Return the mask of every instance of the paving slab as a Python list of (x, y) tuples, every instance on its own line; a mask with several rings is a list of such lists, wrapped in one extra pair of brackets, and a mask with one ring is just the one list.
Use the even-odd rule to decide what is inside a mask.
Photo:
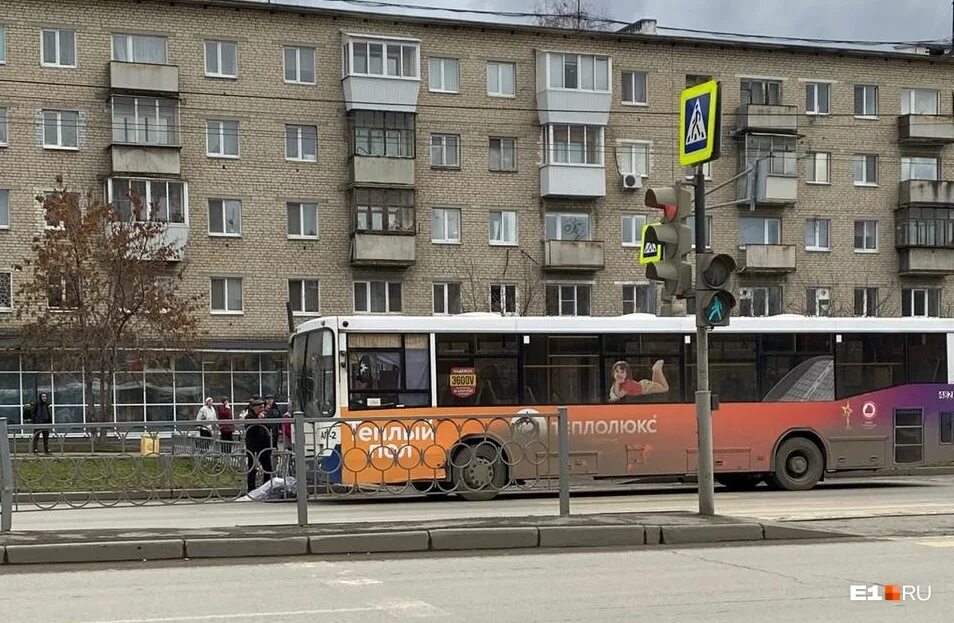
[(179, 559), (184, 556), (183, 540), (179, 539), (171, 540), (150, 540), (64, 543), (26, 545), (12, 545), (5, 547), (8, 564), (63, 563), (133, 561)]

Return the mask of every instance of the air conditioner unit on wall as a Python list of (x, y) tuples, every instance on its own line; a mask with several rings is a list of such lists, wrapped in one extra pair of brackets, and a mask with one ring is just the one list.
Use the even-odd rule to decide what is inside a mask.
[(641, 188), (641, 176), (633, 174), (625, 174), (621, 176), (622, 188), (625, 190), (633, 190)]

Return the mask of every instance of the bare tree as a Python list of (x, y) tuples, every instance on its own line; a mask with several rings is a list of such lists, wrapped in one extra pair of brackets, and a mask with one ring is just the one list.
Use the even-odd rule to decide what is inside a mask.
[(462, 276), (462, 288), (467, 285), (467, 291), (461, 294), (462, 312), (491, 312), (493, 303), (489, 297), (489, 287), (491, 283), (515, 286), (517, 299), (514, 308), (518, 315), (528, 315), (534, 307), (541, 295), (539, 264), (532, 256), (522, 249), (516, 248), (507, 248), (502, 265), (497, 268), (491, 267), (485, 262), (478, 263), (471, 255), (459, 262), (459, 272)]
[(536, 20), (539, 25), (549, 27), (582, 30), (613, 30), (613, 23), (608, 16), (604, 5), (595, 6), (592, 0), (537, 0), (534, 10)]

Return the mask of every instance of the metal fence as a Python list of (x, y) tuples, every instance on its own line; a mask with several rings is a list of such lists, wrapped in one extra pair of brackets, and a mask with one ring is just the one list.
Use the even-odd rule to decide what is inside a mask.
[[(488, 500), (503, 491), (559, 491), (560, 515), (569, 515), (569, 443), (566, 410), (562, 407), (555, 412), (421, 417), (304, 418), (300, 412), (291, 419), (231, 420), (243, 442), (198, 436), (194, 422), (147, 422), (98, 424), (10, 425), (0, 418), (0, 531), (11, 530), (13, 512), (19, 510), (234, 501), (297, 499), (297, 523), (308, 524), (308, 502), (320, 499), (455, 495), (470, 500)], [(294, 443), (281, 431), (292, 425)]]

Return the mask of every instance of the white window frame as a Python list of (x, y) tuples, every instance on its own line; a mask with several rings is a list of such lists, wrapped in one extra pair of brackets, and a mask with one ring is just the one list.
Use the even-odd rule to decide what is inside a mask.
[(7, 107), (0, 106), (0, 147), (9, 147), (9, 134), (8, 111)]
[[(935, 116), (940, 114), (940, 91), (936, 89), (915, 87), (906, 87), (901, 89), (901, 100), (900, 105), (901, 115), (916, 115)], [(925, 113), (919, 112), (914, 112), (918, 92), (926, 93), (930, 93), (934, 95), (934, 112), (929, 112)]]
[[(240, 158), (241, 151), (240, 136), (240, 121), (233, 119), (206, 119), (206, 141), (207, 145), (206, 152), (207, 157), (213, 158), (230, 159), (236, 159)], [(225, 152), (227, 132), (226, 124), (234, 124), (234, 131), (236, 152), (233, 154)], [(216, 152), (212, 151), (211, 139), (214, 134), (218, 136), (220, 151)]]
[[(877, 253), (879, 250), (879, 221), (874, 219), (860, 219), (854, 221), (853, 228), (853, 249), (855, 253)], [(874, 248), (868, 248), (864, 246), (860, 248), (855, 245), (858, 225), (862, 224), (863, 228), (862, 235), (862, 240), (863, 246), (867, 242), (869, 235), (869, 225), (874, 223), (874, 230), (873, 234), (874, 244)]]
[[(441, 133), (432, 133), (430, 136), (430, 165), (432, 168), (451, 169), (461, 169), (461, 137), (459, 134)], [(454, 138), (456, 142), (456, 147), (451, 151), (448, 146), (448, 139)], [(440, 162), (435, 162), (435, 148), (440, 149)], [(456, 160), (456, 163), (448, 163), (448, 156), (452, 153)], [(439, 141), (439, 144), (435, 144), (435, 139)]]
[[(612, 58), (606, 55), (587, 53), (583, 54), (568, 52), (547, 51), (546, 56), (546, 85), (549, 90), (576, 91), (599, 93), (612, 93)], [(575, 57), (577, 69), (577, 87), (557, 86), (551, 83), (551, 66), (558, 55), (561, 68), (561, 81), (565, 86), (566, 57)], [(593, 89), (582, 89), (582, 73), (581, 68), (585, 57), (593, 60)], [(606, 89), (596, 88), (597, 80), (596, 63), (597, 59), (606, 61)]]
[[(180, 142), (179, 132), (180, 128), (180, 116), (179, 101), (173, 98), (139, 95), (115, 94), (110, 99), (111, 117), (113, 137), (112, 142), (131, 145), (168, 146), (178, 146)], [(133, 131), (135, 135), (135, 141), (118, 141), (115, 135), (118, 126), (116, 114), (116, 99), (122, 99), (133, 100)], [(160, 108), (163, 103), (172, 104), (175, 108), (175, 118), (171, 127), (160, 129)], [(147, 140), (150, 120), (155, 122), (156, 128), (153, 132), (157, 139), (161, 136), (165, 136), (167, 140)], [(120, 125), (119, 129), (128, 134), (130, 129)], [(152, 106), (144, 105), (151, 102)]]
[(297, 234), (287, 233), (287, 239), (298, 240), (317, 240), (320, 236), (320, 227), (317, 201), (285, 201), (286, 211), (286, 228), (287, 226), (287, 215), (289, 207), (293, 205), (298, 205), (297, 213), (298, 215), (299, 231), (303, 232), (305, 228), (304, 225), (305, 221), (304, 217), (304, 213), (306, 206), (310, 206), (314, 211), (315, 217), (314, 221), (316, 226), (315, 229), (316, 235), (309, 235), (301, 233)]
[[(431, 242), (435, 244), (446, 244), (457, 245), (461, 244), (461, 208), (437, 207), (432, 209), (431, 228)], [(457, 225), (457, 237), (453, 238), (448, 233), (450, 229), (448, 226), (449, 221), (447, 217), (452, 213), (456, 213)], [(434, 224), (435, 216), (439, 213), (443, 213), (444, 232), (435, 231)]]
[[(300, 124), (285, 124), (285, 157), (287, 161), (300, 162), (317, 162), (318, 156), (318, 129), (316, 125)], [(315, 148), (314, 153), (308, 157), (304, 156), (303, 128), (314, 128), (315, 132)], [(296, 132), (297, 150), (297, 157), (290, 157), (287, 149), (289, 132), (293, 130)]]
[[(646, 107), (649, 105), (648, 100), (648, 74), (646, 71), (624, 70), (621, 74), (621, 101), (622, 105), (629, 106)], [(637, 89), (636, 91), (637, 76), (641, 76), (644, 96), (643, 100), (636, 99)], [(630, 100), (626, 100), (624, 96), (626, 92), (625, 85), (627, 81), (627, 76), (629, 76), (630, 88), (634, 99)]]
[[(740, 317), (769, 317), (776, 315), (771, 313), (771, 299), (769, 292), (772, 288), (777, 288), (779, 292), (779, 305), (778, 314), (782, 314), (784, 307), (783, 303), (784, 297), (784, 290), (782, 286), (748, 286), (744, 288), (740, 288), (739, 299), (739, 313)], [(752, 296), (744, 298), (751, 301), (750, 307), (755, 313), (754, 304), (755, 298), (754, 291), (759, 290), (764, 290), (764, 296), (765, 306), (763, 314), (752, 313), (751, 315), (745, 316), (741, 315), (741, 302), (743, 298), (741, 290), (745, 289), (749, 291)]]
[[(831, 112), (831, 97), (832, 83), (820, 81), (810, 81), (805, 83), (806, 95), (806, 115), (813, 116), (830, 116)], [(823, 99), (819, 97), (820, 87), (824, 87), (827, 91), (827, 97)], [(809, 92), (811, 92), (813, 102), (813, 106), (810, 110), (807, 105), (808, 101)], [(826, 110), (822, 111), (821, 106), (823, 103)]]
[[(210, 313), (213, 315), (244, 315), (244, 278), (237, 276), (212, 276), (210, 279)], [(229, 309), (229, 281), (233, 282), (237, 281), (240, 292), (240, 299), (241, 307), (237, 310)], [(216, 280), (220, 280), (224, 282), (223, 301), (225, 305), (225, 309), (215, 309), (213, 306), (213, 294), (214, 284)]]
[[(857, 187), (878, 187), (880, 157), (876, 154), (866, 153), (855, 153), (852, 158), (852, 164), (853, 184)], [(856, 170), (859, 161), (863, 161), (862, 171), (863, 175), (863, 179), (859, 180), (855, 178)], [(868, 159), (873, 157), (873, 173), (874, 180), (869, 179)]]
[[(182, 180), (166, 179), (158, 179), (115, 175), (107, 179), (107, 198), (110, 203), (114, 202), (116, 199), (114, 195), (114, 180), (119, 179), (146, 183), (146, 196), (142, 198), (143, 205), (148, 207), (152, 205), (152, 198), (154, 186), (160, 184), (182, 184), (183, 212), (183, 219), (180, 224), (189, 225), (189, 188), (188, 183)], [(175, 221), (169, 220), (169, 222), (180, 223), (179, 221)], [(166, 195), (168, 198), (168, 185)], [(167, 209), (172, 209), (170, 204)], [(167, 215), (171, 218), (171, 213)]]
[[(294, 302), (292, 305), (292, 317), (313, 317), (320, 316), (321, 299), (320, 280), (316, 277), (292, 277), (287, 280), (288, 294), (288, 300), (292, 303), (292, 286), (293, 282), (301, 282), (300, 298), (297, 302), (301, 310), (295, 310)], [(307, 298), (306, 293), (306, 283), (313, 283), (317, 294), (317, 307), (314, 311), (305, 310)]]
[[(517, 159), (517, 138), (513, 137), (506, 137), (492, 136), (488, 138), (488, 145), (489, 171), (496, 172), (514, 172), (518, 170)], [(504, 166), (505, 160), (504, 155), (506, 150), (504, 148), (505, 143), (509, 143), (512, 160), (512, 167), (508, 167)], [(495, 168), (493, 164), (494, 142), (497, 142), (498, 148), (500, 155), (499, 160), (502, 166)]]
[[(557, 287), (557, 316), (562, 317), (588, 317), (593, 315), (593, 289), (592, 284), (568, 283), (553, 283), (545, 283), (546, 288), (553, 287)], [(579, 297), (578, 293), (580, 288), (589, 288), (589, 308), (586, 314), (580, 314), (579, 305)], [(563, 314), (563, 306), (564, 302), (570, 303), (572, 299), (573, 307), (573, 314)], [(564, 298), (564, 288), (573, 288), (573, 298)], [(543, 297), (546, 299), (546, 290)]]
[[(43, 149), (54, 150), (79, 151), (80, 115), (79, 110), (57, 109), (44, 109), (41, 111), (42, 119), (42, 134), (43, 136), (42, 145)], [(63, 117), (64, 113), (70, 113), (76, 116), (75, 131), (76, 141), (76, 145), (63, 145)], [(47, 113), (55, 113), (56, 117), (56, 125), (57, 143), (47, 143), (46, 137), (47, 133)]]
[[(439, 282), (433, 282), (432, 287), (432, 315), (447, 316), (457, 315), (463, 312), (463, 294), (462, 283), (454, 281), (443, 281)], [(450, 287), (455, 285), (458, 287), (458, 303), (460, 307), (460, 312), (450, 312), (450, 306), (451, 298), (449, 295)], [(438, 311), (437, 306), (439, 299), (437, 298), (439, 289), (441, 291), (443, 311)]]
[[(420, 40), (416, 39), (395, 37), (381, 37), (373, 35), (346, 35), (350, 37), (343, 45), (343, 77), (354, 76), (419, 81), (421, 73), (420, 69), (421, 53)], [(382, 69), (381, 73), (371, 72), (370, 51), (370, 45), (382, 45)], [(398, 74), (388, 74), (388, 46), (396, 46), (400, 48), (399, 56), (400, 60)], [(366, 53), (366, 71), (362, 72), (355, 71), (355, 47), (364, 46)], [(413, 74), (404, 75), (404, 60), (405, 48), (413, 49), (414, 57), (412, 65)]]
[[(823, 151), (813, 151), (808, 153), (809, 158), (806, 158), (806, 183), (812, 185), (831, 185), (831, 152)], [(819, 167), (823, 160), (824, 168), (823, 168), (825, 180), (818, 180)]]
[[(695, 213), (689, 213), (691, 214), (684, 219), (684, 223), (690, 230), (690, 241), (691, 249), (695, 251)], [(710, 250), (712, 247), (712, 230), (713, 232), (712, 221), (713, 217), (710, 213), (705, 216), (706, 222), (706, 250)]]
[[(711, 161), (702, 164), (704, 178), (707, 182), (712, 180), (711, 173)], [(695, 175), (695, 166), (683, 167), (684, 177), (686, 180), (690, 180), (694, 179)]]
[(4, 271), (0, 270), (0, 281), (6, 276), (7, 287), (9, 294), (9, 305), (4, 305), (2, 300), (0, 300), (0, 312), (5, 313), (12, 312), (14, 307), (13, 271)]
[[(579, 124), (547, 124), (541, 130), (544, 138), (545, 152), (545, 164), (555, 166), (586, 167), (600, 168), (604, 167), (604, 150), (605, 126), (599, 126)], [(570, 136), (573, 127), (583, 128), (583, 141), (582, 146), (583, 162), (570, 162), (569, 156), (570, 152)], [(555, 130), (556, 126), (566, 130), (566, 161), (558, 161), (554, 158), (558, 152), (554, 140), (557, 134)], [(598, 131), (596, 147), (597, 162), (586, 162), (587, 154), (587, 135), (594, 130)]]
[[(460, 60), (456, 58), (444, 57), (429, 57), (428, 62), (429, 73), (428, 80), (428, 91), (438, 93), (456, 94), (460, 92), (460, 82), (461, 78), (460, 65)], [(456, 69), (456, 75), (457, 89), (452, 89), (447, 88), (447, 71), (449, 67)], [(439, 86), (435, 88), (433, 80), (435, 76), (435, 64), (439, 66)]]
[[(317, 80), (317, 67), (316, 50), (313, 46), (295, 45), (283, 45), (282, 50), (283, 80), (285, 84), (308, 85), (315, 85)], [(311, 81), (302, 80), (302, 53), (310, 51), (312, 59), (313, 77)], [(288, 72), (286, 50), (295, 50), (295, 80), (288, 80)]]
[[(241, 199), (229, 198), (210, 197), (207, 201), (208, 225), (208, 236), (213, 237), (238, 238), (242, 238), (242, 231), (243, 203)], [(227, 202), (237, 204), (239, 217), (237, 227), (237, 231), (228, 231), (228, 226), (226, 217), (227, 213)], [(221, 219), (223, 227), (223, 231), (212, 231), (212, 221), (211, 215), (213, 210), (213, 202), (220, 202), (218, 208), (221, 212)]]
[(10, 192), (9, 188), (0, 187), (0, 230), (5, 230), (10, 228), (10, 202), (9, 200)]
[[(621, 246), (628, 248), (632, 247), (637, 248), (641, 245), (642, 230), (647, 222), (648, 218), (647, 214), (635, 213), (624, 213), (621, 217)], [(631, 242), (627, 242), (627, 237), (628, 233), (632, 238)]]
[[(489, 243), (492, 246), (517, 246), (519, 241), (519, 227), (518, 212), (515, 210), (493, 210), (488, 213)], [(493, 229), (493, 215), (498, 214), (501, 221), (500, 231), (503, 233), (508, 229), (504, 226), (507, 220), (511, 221), (513, 226), (513, 239), (509, 240), (505, 238), (495, 239), (492, 237)]]
[[(619, 173), (622, 175), (636, 175), (643, 179), (650, 177), (652, 152), (653, 143), (651, 141), (622, 139), (617, 141), (618, 161), (622, 158), (628, 159), (629, 168), (625, 167), (619, 164)], [(637, 163), (641, 157), (644, 167), (642, 171), (637, 169)], [(641, 154), (637, 153), (640, 151), (644, 152)]]
[[(518, 316), (520, 312), (519, 305), (519, 293), (517, 284), (507, 283), (490, 283), (488, 289), (488, 309), (492, 313), (499, 313), (506, 316)], [(495, 288), (499, 290), (498, 300), (500, 304), (500, 311), (494, 311), (494, 292)], [(512, 289), (512, 296), (508, 296), (508, 289)], [(507, 311), (507, 306), (512, 306), (513, 311)]]
[[(856, 97), (858, 88), (863, 89), (863, 109), (860, 113), (855, 107), (855, 103), (853, 100), (853, 105), (854, 117), (858, 119), (877, 119), (879, 111), (879, 88), (877, 85), (865, 84), (855, 84), (853, 90), (853, 96)], [(869, 89), (873, 89), (873, 96), (874, 110), (868, 110), (867, 104), (868, 100), (867, 94)]]
[[(912, 286), (907, 288), (902, 288), (902, 300), (901, 311), (902, 317), (915, 318), (940, 317), (943, 292), (941, 288)], [(930, 302), (932, 292), (936, 293), (938, 306), (937, 315), (931, 315)], [(923, 296), (924, 314), (917, 314), (915, 302), (917, 296)], [(910, 295), (910, 315), (904, 317), (904, 299), (906, 295)]]
[[(78, 65), (78, 55), (77, 32), (75, 29), (50, 27), (52, 28), (41, 28), (40, 35), (40, 63), (42, 67), (66, 69), (76, 69)], [(67, 32), (72, 34), (73, 64), (66, 64), (61, 62), (62, 54), (62, 34)], [(43, 35), (48, 32), (55, 32), (55, 42), (54, 55), (56, 59), (54, 62), (50, 62), (44, 61), (47, 52)]]
[[(855, 287), (853, 293), (853, 317), (879, 317), (879, 287), (864, 286), (866, 287)], [(861, 315), (855, 305), (858, 291), (862, 292), (862, 304)], [(874, 312), (869, 315), (869, 310)], [(874, 298), (872, 300), (872, 293)]]
[(0, 65), (4, 65), (7, 63), (6, 50), (6, 42), (7, 36), (6, 29), (6, 25), (0, 22)]
[[(806, 289), (806, 304), (809, 304), (809, 293), (813, 297), (811, 301), (812, 309), (806, 309), (806, 315), (812, 317), (829, 317), (833, 315), (832, 305), (831, 288), (829, 287), (811, 286)], [(825, 314), (821, 314), (822, 304), (827, 301), (827, 310)], [(827, 296), (821, 296), (827, 292)]]
[[(586, 212), (549, 212), (544, 215), (544, 232), (545, 240), (553, 240), (560, 241), (564, 240), (571, 241), (588, 241), (592, 240), (592, 220), (590, 214)], [(582, 238), (563, 238), (563, 223), (564, 219), (584, 220), (586, 224), (586, 235)], [(548, 223), (554, 220), (555, 230), (555, 237), (551, 238), (547, 236)]]
[[(806, 220), (806, 243), (805, 247), (806, 251), (819, 252), (827, 252), (831, 251), (831, 219), (825, 218), (812, 218)], [(823, 230), (827, 233), (827, 245), (823, 245), (819, 244), (820, 234)], [(807, 239), (809, 235), (809, 228), (811, 228), (812, 244), (808, 244)], [(822, 225), (825, 227), (818, 227)]]
[[(210, 78), (233, 79), (238, 79), (238, 44), (235, 40), (212, 39), (203, 40), (203, 47), (205, 59), (205, 76)], [(223, 70), (223, 45), (231, 45), (234, 50), (233, 56), (235, 61), (234, 73), (225, 73)], [(210, 72), (209, 70), (210, 50), (209, 45), (214, 46), (216, 71)]]
[[(512, 98), (516, 98), (516, 63), (507, 61), (488, 61), (486, 65), (486, 89), (487, 95), (491, 97)], [(510, 67), (512, 74), (513, 93), (509, 93), (502, 90), (500, 85), (503, 85), (503, 71), (505, 67)], [(496, 79), (498, 87), (497, 92), (490, 89), (490, 76), (492, 72), (496, 74)]]
[[(163, 35), (136, 33), (126, 33), (119, 32), (110, 34), (111, 54), (111, 60), (118, 62), (154, 64), (159, 64), (163, 65), (168, 64), (168, 38)], [(159, 39), (163, 40), (163, 59), (162, 63), (145, 63), (145, 61), (135, 60), (132, 53), (135, 47), (132, 43), (135, 37), (145, 37)], [(127, 53), (126, 56), (132, 60), (120, 61), (117, 59), (115, 46), (117, 37), (123, 37), (123, 45)]]
[[(916, 156), (901, 156), (901, 170), (900, 177), (901, 181), (916, 180), (921, 180), (938, 181), (940, 178), (940, 159), (936, 157)], [(913, 174), (915, 166), (922, 166), (929, 163), (925, 161), (933, 161), (934, 173), (934, 177), (914, 177)]]
[[(399, 281), (392, 281), (377, 279), (369, 280), (355, 280), (353, 285), (364, 284), (366, 292), (366, 298), (368, 305), (368, 310), (364, 311), (358, 310), (356, 306), (356, 300), (353, 300), (353, 308), (356, 315), (372, 315), (401, 314), (403, 309), (404, 294), (403, 289), (403, 282)], [(385, 283), (385, 305), (386, 311), (382, 312), (375, 312), (371, 311), (371, 306), (372, 296), (371, 289), (374, 282)], [(390, 292), (392, 284), (397, 284), (401, 291), (401, 305), (402, 309), (392, 310)], [(351, 291), (354, 298), (354, 286)]]
[[(640, 283), (625, 283), (619, 284), (621, 287), (621, 296), (622, 314), (626, 315), (629, 313), (645, 313), (656, 314), (657, 309), (648, 309), (645, 312), (636, 310), (637, 292), (641, 290), (645, 290), (654, 294), (647, 303), (655, 303), (658, 295), (655, 291), (656, 286), (654, 282), (642, 282)], [(632, 305), (633, 311), (627, 313), (626, 309), (627, 301)], [(629, 292), (629, 297), (626, 296)]]
[[(782, 228), (782, 219), (774, 217), (740, 217), (739, 227), (740, 237), (740, 248), (744, 248), (750, 244), (755, 246), (762, 245), (780, 245), (782, 237), (781, 226)], [(741, 240), (742, 232), (742, 219), (758, 220), (762, 220), (762, 238), (763, 242), (752, 242), (746, 243)], [(769, 241), (769, 234), (772, 230), (770, 223), (777, 223), (778, 240), (773, 242)]]

